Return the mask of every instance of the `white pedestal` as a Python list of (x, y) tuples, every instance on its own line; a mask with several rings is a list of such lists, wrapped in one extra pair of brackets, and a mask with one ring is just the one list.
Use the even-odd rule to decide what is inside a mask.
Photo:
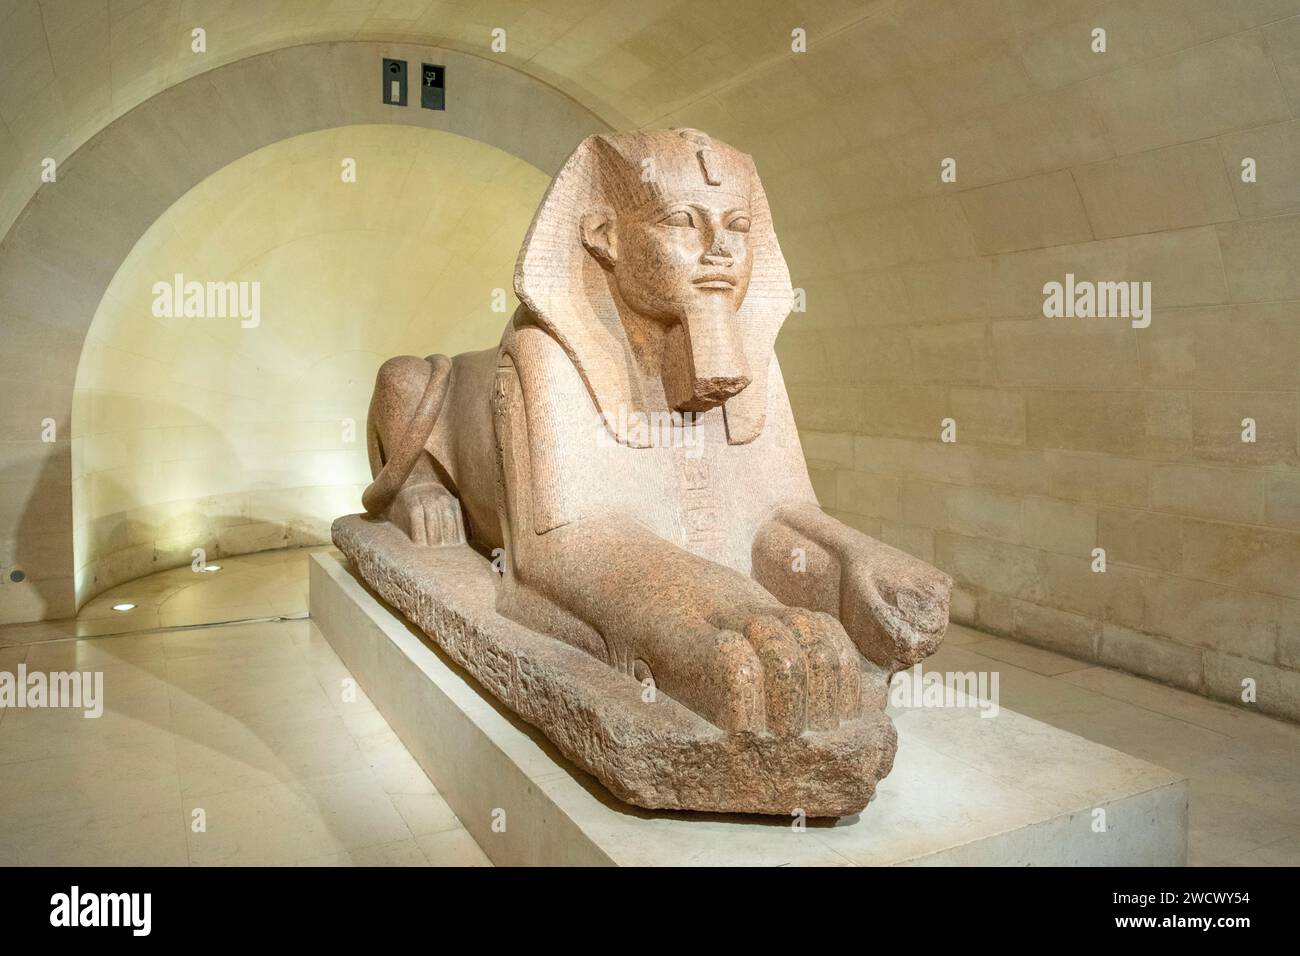
[(1186, 860), (1187, 801), (1186, 780), (1161, 768), (1004, 709), (993, 719), (967, 708), (906, 710), (893, 715), (900, 733), (895, 767), (865, 812), (832, 825), (815, 821), (799, 832), (783, 819), (643, 811), (615, 801), (595, 780), (566, 762), (539, 732), (517, 719), (356, 578), (337, 554), (316, 554), (310, 558), (310, 611), (312, 619), (481, 847), (497, 865), (1183, 865)]

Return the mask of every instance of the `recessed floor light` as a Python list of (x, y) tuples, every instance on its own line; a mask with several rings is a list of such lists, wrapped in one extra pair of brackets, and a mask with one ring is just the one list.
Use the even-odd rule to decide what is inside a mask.
[(136, 605), (134, 603), (124, 602), (113, 605), (112, 608), (114, 611), (125, 612), (135, 609)]
[(216, 564), (210, 564), (212, 565), (207, 565), (202, 569), (206, 572), (216, 572), (221, 570), (223, 566)]

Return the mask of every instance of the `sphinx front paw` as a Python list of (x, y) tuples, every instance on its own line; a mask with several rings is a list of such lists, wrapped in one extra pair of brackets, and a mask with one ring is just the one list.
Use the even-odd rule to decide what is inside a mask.
[(798, 736), (805, 731), (834, 730), (842, 721), (857, 718), (863, 710), (860, 658), (839, 622), (829, 615), (780, 605), (731, 608), (719, 611), (695, 630), (673, 627), (638, 652), (639, 680), (649, 675), (668, 694), (728, 732), (768, 733), (780, 737)]
[(882, 547), (870, 562), (860, 561), (849, 563), (845, 576), (844, 621), (846, 628), (864, 655), (877, 664), (894, 671), (913, 665), (936, 651), (947, 628), (952, 580), (948, 575), (922, 561), (895, 549)]
[(441, 485), (435, 482), (425, 482), (402, 488), (388, 508), (387, 517), (407, 534), (413, 543), (429, 546), (465, 544), (466, 538), (460, 501)]

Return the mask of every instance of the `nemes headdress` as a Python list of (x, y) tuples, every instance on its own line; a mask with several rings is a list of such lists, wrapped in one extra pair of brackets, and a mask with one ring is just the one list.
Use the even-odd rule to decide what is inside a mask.
[(791, 307), (792, 291), (788, 269), (773, 230), (770, 209), (751, 157), (692, 128), (592, 135), (583, 140), (552, 182), (526, 235), (515, 267), (514, 284), (517, 296), (571, 357), (612, 434), (623, 444), (640, 445), (628, 423), (638, 414), (664, 410), (644, 407), (636, 388), (631, 350), (601, 267), (582, 244), (580, 225), (584, 213), (607, 206), (620, 211), (636, 210), (647, 204), (702, 194), (732, 195), (749, 203), (752, 276), (736, 319), (751, 378), (750, 384), (723, 405), (729, 443), (748, 444), (763, 430), (766, 406), (768, 370), (777, 334)]

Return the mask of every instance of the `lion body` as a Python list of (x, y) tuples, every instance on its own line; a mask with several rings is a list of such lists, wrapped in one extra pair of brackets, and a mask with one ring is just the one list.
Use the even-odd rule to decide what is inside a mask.
[(619, 443), (597, 409), (578, 370), (558, 342), (522, 312), (506, 328), (500, 347), (453, 357), (447, 397), (426, 446), (442, 483), (456, 496), (464, 510), (469, 538), (483, 548), (508, 547), (498, 513), (498, 467), (491, 398), (494, 377), (500, 367), (513, 368), (520, 382), (528, 438), (533, 534), (542, 534), (599, 512), (619, 513), (638, 522), (668, 542), (743, 573), (750, 573), (752, 543), (758, 528), (778, 505), (801, 501), (815, 502), (778, 363), (773, 355), (769, 372), (766, 427), (756, 439), (744, 444), (728, 443), (723, 409), (713, 409), (685, 422), (680, 417), (655, 417), (640, 434), (648, 439), (645, 448)]

